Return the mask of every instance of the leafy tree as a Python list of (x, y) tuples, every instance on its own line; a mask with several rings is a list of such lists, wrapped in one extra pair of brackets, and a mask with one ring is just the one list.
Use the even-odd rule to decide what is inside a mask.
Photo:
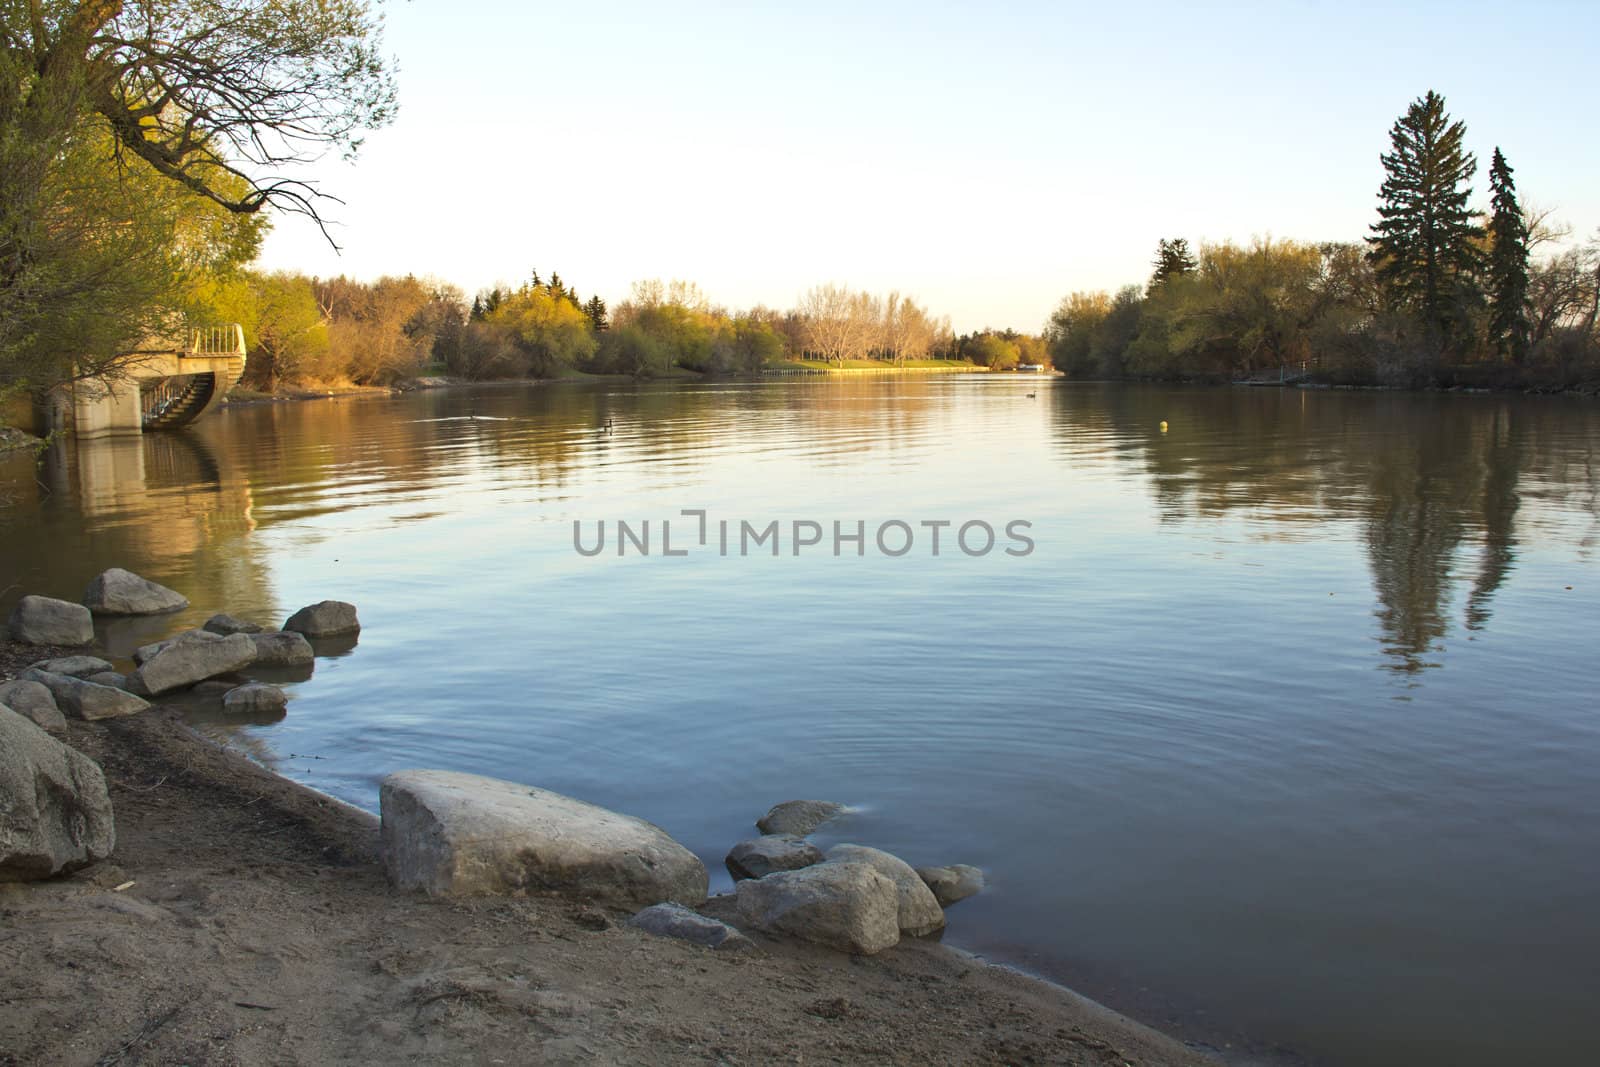
[(1380, 190), (1379, 221), (1373, 225), (1369, 254), (1392, 304), (1419, 313), (1426, 327), (1442, 340), (1461, 335), (1465, 324), (1462, 308), (1475, 298), (1473, 280), (1481, 261), (1476, 242), (1482, 235), (1467, 204), (1477, 163), (1473, 155), (1463, 149), (1464, 123), (1449, 120), (1442, 97), (1431, 91), (1413, 103), (1391, 129), (1391, 151), (1380, 156), (1387, 174)]
[(178, 314), (210, 299), (195, 275), (205, 260), (236, 264), (253, 256), (262, 228), (222, 220), (255, 215), (268, 205), (320, 219), (314, 187), (284, 176), (284, 165), (313, 158), (332, 147), (354, 152), (362, 131), (386, 122), (393, 107), (393, 84), (376, 53), (377, 21), (363, 0), (36, 0), (26, 4), (9, 0), (0, 5), (0, 305), (0, 381), (39, 392), (72, 376), (116, 374), (125, 348), (149, 333), (173, 333)]
[(1100, 372), (1100, 367), (1090, 354), (1095, 334), (1110, 313), (1111, 299), (1106, 292), (1076, 292), (1062, 300), (1047, 324), (1045, 334), (1051, 360), (1056, 368), (1073, 377), (1090, 377)]
[(1490, 304), (1490, 334), (1501, 355), (1520, 365), (1526, 358), (1529, 345), (1530, 324), (1527, 314), (1529, 282), (1529, 237), (1523, 212), (1516, 195), (1512, 169), (1497, 146), (1493, 154), (1489, 177), (1492, 194), (1492, 213), (1488, 228), (1490, 243), (1487, 268), (1488, 293)]
[(284, 382), (302, 382), (322, 379), (324, 370), (323, 361), (329, 349), (328, 323), (318, 303), (311, 279), (299, 274), (279, 273), (252, 275), (249, 283), (253, 313), (245, 321), (249, 358), (246, 364), (246, 383), (271, 391)]
[(587, 361), (596, 351), (596, 343), (590, 331), (587, 316), (569, 301), (553, 296), (546, 288), (529, 286), (508, 297), (486, 317), (486, 323), (501, 330), (523, 357), (522, 373), (540, 377), (552, 376), (565, 368), (573, 368)]
[(1186, 239), (1181, 237), (1169, 240), (1161, 239), (1158, 243), (1158, 250), (1150, 283), (1151, 290), (1159, 287), (1170, 278), (1192, 274), (1198, 265), (1188, 246)]
[(624, 325), (606, 332), (602, 342), (598, 360), (598, 368), (610, 372), (644, 378), (669, 370), (672, 365), (672, 355), (668, 349), (644, 330), (632, 325)]
[(1012, 368), (1020, 361), (1021, 350), (1019, 345), (993, 332), (986, 331), (963, 339), (959, 346), (960, 355), (977, 365), (995, 370)]

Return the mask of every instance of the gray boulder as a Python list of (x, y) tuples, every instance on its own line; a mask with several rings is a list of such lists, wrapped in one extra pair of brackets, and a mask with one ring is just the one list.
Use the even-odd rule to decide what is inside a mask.
[(187, 642), (212, 642), (222, 640), (224, 635), (198, 629), (190, 629), (159, 641), (138, 647), (133, 653), (132, 657), (136, 666), (140, 666), (160, 652), (176, 644)]
[(287, 695), (279, 687), (263, 683), (255, 682), (233, 688), (224, 694), (222, 702), (225, 710), (231, 713), (259, 715), (280, 712), (286, 708), (288, 701)]
[(291, 631), (248, 634), (255, 647), (256, 653), (255, 667), (293, 667), (309, 665), (314, 662), (314, 651), (307, 638), (300, 633)]
[(933, 893), (941, 907), (946, 907), (975, 895), (985, 887), (985, 880), (982, 870), (974, 866), (959, 864), (946, 866), (916, 868), (915, 872)]
[(793, 871), (778, 872), (762, 878), (739, 881), (736, 888), (736, 906), (746, 926), (790, 935), (849, 952), (873, 955), (899, 943), (898, 896), (894, 883), (866, 863), (829, 862)]
[(945, 922), (944, 913), (932, 891), (911, 867), (899, 858), (881, 850), (858, 845), (842, 844), (827, 850), (828, 863), (866, 864), (893, 882), (896, 890), (898, 927), (902, 933), (914, 937), (926, 936), (944, 928)]
[(9, 629), (14, 640), (25, 644), (75, 646), (87, 645), (94, 641), (93, 619), (88, 609), (82, 605), (46, 597), (31, 595), (22, 598), (13, 609), (9, 619)]
[(93, 761), (49, 736), (34, 723), (7, 709), (0, 708), (0, 882), (36, 880), (83, 867), (109, 856), (114, 846), (114, 825), (110, 799), (103, 773)]
[(100, 685), (121, 689), (125, 689), (127, 684), (127, 676), (115, 671), (103, 671), (88, 676), (85, 680)]
[(679, 904), (663, 903), (646, 908), (629, 919), (630, 924), (654, 935), (681, 939), (722, 951), (750, 950), (755, 945), (750, 939), (731, 925), (700, 914)]
[(806, 836), (823, 824), (848, 810), (844, 805), (826, 801), (806, 800), (793, 800), (777, 804), (755, 824), (763, 835), (789, 834), (799, 836)]
[(34, 680), (17, 679), (0, 684), (0, 703), (50, 732), (63, 732), (66, 728), (66, 721), (57, 705), (49, 688)]
[(727, 869), (734, 879), (760, 878), (777, 871), (800, 869), (823, 861), (823, 854), (818, 848), (802, 838), (786, 834), (764, 836), (739, 842), (730, 851), (725, 859)]
[(95, 674), (114, 670), (110, 662), (95, 657), (79, 655), (36, 662), (30, 667), (50, 673), (65, 675), (78, 678), (87, 678)]
[(156, 696), (249, 666), (255, 659), (255, 646), (249, 635), (239, 634), (210, 640), (196, 639), (173, 641), (144, 661), (128, 680), (130, 690), (138, 694)]
[(478, 895), (552, 891), (633, 910), (668, 901), (697, 907), (707, 898), (708, 874), (698, 858), (653, 824), (549, 791), (482, 776), (445, 771), (411, 770), (388, 775), (380, 787), (382, 855), (389, 878), (401, 888), (421, 888), (433, 895)]
[(78, 718), (90, 721), (125, 716), (146, 710), (150, 705), (138, 696), (123, 690), (63, 675), (59, 675), (30, 668), (20, 674), (19, 679), (40, 683), (48, 688), (59, 709)]
[(329, 600), (302, 608), (291, 616), (283, 625), (282, 630), (297, 632), (311, 638), (336, 636), (358, 632), (360, 627), (355, 606), (345, 602)]
[(83, 597), (83, 605), (96, 614), (121, 616), (163, 614), (181, 610), (189, 606), (188, 599), (170, 589), (119, 568), (111, 568), (92, 579)]
[(224, 613), (215, 614), (202, 625), (203, 630), (223, 636), (231, 635), (236, 633), (255, 634), (262, 633), (264, 628), (260, 625), (245, 621)]

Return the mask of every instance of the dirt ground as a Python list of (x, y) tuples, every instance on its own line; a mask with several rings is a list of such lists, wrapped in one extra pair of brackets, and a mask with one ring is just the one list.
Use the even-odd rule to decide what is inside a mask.
[(389, 888), (377, 859), (377, 823), (372, 817), (304, 789), (195, 736), (171, 710), (158, 708), (128, 719), (72, 724), (67, 741), (101, 763), (110, 783), (118, 828), (114, 858), (75, 875), (42, 883), (0, 885), (0, 1064), (651, 1063), (951, 1063), (1133, 1065), (1216, 1063), (1193, 1050), (1061, 989), (927, 943), (911, 943), (866, 959), (758, 937), (757, 952), (727, 954), (647, 935), (622, 924), (627, 916), (555, 898), (438, 900)]

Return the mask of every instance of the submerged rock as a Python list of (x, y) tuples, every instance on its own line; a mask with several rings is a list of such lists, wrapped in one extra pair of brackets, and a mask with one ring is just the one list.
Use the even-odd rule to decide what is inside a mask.
[(733, 879), (760, 878), (777, 871), (798, 869), (822, 862), (823, 854), (818, 848), (802, 838), (787, 834), (777, 834), (741, 841), (732, 848), (725, 859), (725, 863)]
[(747, 950), (755, 946), (751, 940), (731, 925), (703, 915), (679, 904), (663, 903), (646, 908), (629, 919), (630, 924), (655, 935), (685, 940), (723, 951)]
[(94, 613), (105, 615), (140, 615), (163, 614), (181, 610), (189, 606), (189, 600), (175, 591), (120, 568), (112, 568), (103, 572), (92, 580), (83, 597), (83, 604)]
[(80, 655), (41, 661), (31, 664), (32, 668), (51, 673), (80, 678), (87, 678), (94, 674), (113, 670), (113, 665), (109, 662), (96, 657)]
[(227, 636), (238, 633), (251, 634), (258, 634), (263, 632), (264, 628), (260, 625), (245, 621), (224, 613), (219, 613), (208, 619), (202, 626), (203, 630), (223, 636)]
[(23, 716), (48, 731), (63, 732), (66, 728), (66, 721), (55, 701), (50, 689), (38, 681), (21, 679), (0, 683), (0, 704)]
[(294, 667), (312, 664), (314, 660), (314, 650), (305, 636), (293, 631), (266, 632), (247, 635), (256, 648), (256, 658), (253, 665), (257, 667)]
[(901, 933), (915, 937), (925, 936), (944, 928), (945, 922), (944, 913), (932, 891), (908, 864), (889, 853), (874, 848), (842, 843), (827, 851), (828, 863), (860, 863), (871, 867), (894, 883), (897, 896), (897, 921)]
[(210, 636), (211, 640), (194, 638), (170, 642), (143, 662), (129, 678), (130, 691), (143, 695), (159, 695), (246, 667), (255, 662), (255, 646), (249, 635), (238, 634), (225, 637)]
[(899, 943), (898, 896), (894, 882), (865, 863), (829, 862), (793, 871), (779, 872), (760, 878), (737, 882), (736, 903), (741, 918), (751, 927), (786, 934), (846, 951), (872, 955)]
[(25, 644), (75, 646), (88, 645), (94, 641), (93, 619), (89, 609), (82, 605), (46, 597), (31, 595), (22, 598), (14, 608), (9, 618), (9, 629), (14, 640)]
[(232, 713), (257, 715), (281, 712), (287, 707), (288, 695), (278, 687), (264, 683), (252, 682), (229, 690), (222, 696), (223, 709)]
[(806, 836), (823, 824), (848, 810), (844, 805), (832, 802), (812, 800), (793, 800), (777, 804), (755, 824), (763, 835), (789, 834), (799, 836)]
[(23, 680), (38, 682), (49, 689), (58, 708), (79, 718), (90, 721), (119, 717), (147, 710), (150, 705), (138, 696), (123, 690), (64, 675), (59, 675), (30, 668), (18, 676)]
[(390, 879), (401, 888), (421, 888), (434, 895), (481, 895), (547, 891), (632, 909), (669, 901), (696, 907), (706, 899), (709, 875), (697, 857), (653, 824), (553, 792), (497, 779), (448, 771), (410, 770), (388, 775), (380, 789), (383, 861)]
[(975, 895), (985, 887), (985, 881), (982, 869), (972, 866), (959, 864), (946, 866), (915, 868), (916, 873), (933, 893), (941, 907), (946, 907)]
[(355, 606), (345, 602), (329, 600), (302, 608), (291, 616), (283, 625), (282, 630), (297, 632), (312, 638), (337, 636), (359, 632), (360, 626)]
[(34, 880), (74, 870), (109, 856), (114, 846), (114, 827), (111, 803), (102, 771), (93, 761), (49, 736), (40, 727), (7, 708), (0, 708), (0, 801), (0, 882)]

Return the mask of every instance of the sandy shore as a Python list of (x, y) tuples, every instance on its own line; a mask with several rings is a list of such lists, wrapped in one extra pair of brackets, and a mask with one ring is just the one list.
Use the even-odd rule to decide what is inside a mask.
[[(188, 731), (174, 710), (158, 708), (128, 719), (72, 724), (65, 740), (101, 763), (110, 784), (119, 838), (113, 859), (67, 878), (0, 887), (0, 1064), (444, 1062), (455, 1063), (1049, 1063), (1105, 1065), (1216, 1064), (1201, 1054), (1067, 991), (928, 943), (909, 943), (874, 958), (856, 958), (759, 936), (756, 953), (724, 954), (644, 934), (622, 924), (626, 916), (554, 898), (441, 900), (391, 890), (381, 873), (375, 818), (296, 785)], [(47, 650), (0, 647), (0, 678)]]

